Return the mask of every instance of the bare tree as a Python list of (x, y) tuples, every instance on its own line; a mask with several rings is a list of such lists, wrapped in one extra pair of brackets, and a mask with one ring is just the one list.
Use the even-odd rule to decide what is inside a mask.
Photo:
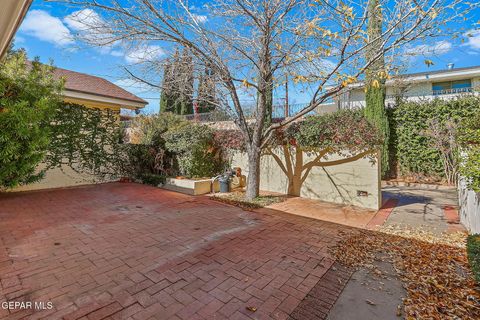
[(458, 177), (458, 146), (456, 139), (458, 128), (458, 124), (453, 120), (448, 120), (444, 123), (443, 123), (437, 119), (434, 119), (427, 122), (428, 129), (423, 132), (422, 135), (429, 138), (429, 145), (439, 152), (441, 158), (445, 176), (449, 185), (456, 185)]
[[(259, 194), (260, 160), (262, 150), (268, 147), (276, 130), (290, 124), (318, 107), (327, 99), (338, 94), (346, 86), (357, 81), (371, 64), (383, 57), (391, 64), (395, 62), (394, 56), (400, 54), (404, 45), (412, 42), (453, 33), (445, 27), (458, 19), (462, 19), (471, 7), (462, 0), (409, 0), (395, 1), (379, 0), (383, 10), (384, 28), (377, 38), (368, 37), (366, 32), (368, 16), (367, 0), (346, 1), (338, 0), (213, 0), (206, 3), (199, 13), (188, 0), (104, 0), (62, 0), (72, 5), (96, 11), (100, 18), (94, 19), (84, 19), (83, 40), (92, 45), (100, 46), (127, 45), (131, 48), (163, 43), (167, 46), (172, 43), (187, 48), (201, 66), (209, 65), (216, 76), (217, 85), (222, 89), (214, 103), (231, 114), (244, 137), (249, 161), (249, 175), (247, 185), (247, 198), (253, 198)], [(267, 114), (272, 90), (285, 84), (287, 76), (296, 84), (308, 87), (312, 94), (309, 103), (294, 115), (278, 123), (269, 123)], [(247, 120), (246, 105), (242, 100), (240, 90), (248, 90), (256, 100), (253, 120)], [(146, 70), (160, 74), (162, 61), (146, 58), (142, 61)], [(149, 73), (137, 77), (148, 83), (157, 84), (148, 79)], [(375, 53), (371, 48), (375, 42)]]

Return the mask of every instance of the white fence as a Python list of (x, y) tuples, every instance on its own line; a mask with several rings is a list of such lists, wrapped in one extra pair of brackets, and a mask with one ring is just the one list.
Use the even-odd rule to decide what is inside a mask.
[(460, 210), (460, 219), (462, 224), (466, 227), (469, 232), (473, 234), (480, 233), (480, 194), (478, 194), (473, 191), (468, 189), (464, 180), (461, 180), (459, 183), (458, 191)]

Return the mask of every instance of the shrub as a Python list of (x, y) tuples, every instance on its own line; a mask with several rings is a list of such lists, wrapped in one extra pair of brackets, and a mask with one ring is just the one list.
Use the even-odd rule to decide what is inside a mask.
[(138, 135), (134, 139), (138, 144), (149, 145), (155, 145), (164, 144), (164, 140), (161, 136), (168, 131), (180, 126), (185, 125), (189, 123), (182, 117), (169, 112), (165, 112), (157, 115), (135, 117), (131, 126), (135, 135)]
[(166, 177), (163, 175), (153, 174), (149, 173), (146, 173), (139, 175), (140, 180), (141, 179), (144, 184), (148, 184), (153, 186), (157, 186), (160, 184), (164, 184), (166, 180)]
[(373, 150), (381, 145), (382, 140), (379, 132), (363, 115), (362, 110), (342, 110), (335, 112), (322, 115), (308, 117), (303, 121), (289, 127), (286, 133), (286, 137), (289, 141), (297, 144), (305, 150), (324, 150), (329, 149), (330, 153), (341, 152), (347, 152), (351, 154), (359, 153), (368, 150)]
[(159, 115), (149, 116), (140, 116), (135, 118), (130, 127), (131, 131), (134, 136), (129, 138), (135, 142), (135, 144), (126, 145), (127, 159), (127, 165), (126, 174), (142, 180), (146, 179), (150, 180), (149, 176), (153, 175), (162, 176), (167, 176), (176, 175), (178, 170), (177, 160), (174, 153), (166, 148), (164, 135), (171, 130), (188, 123), (184, 118), (171, 113), (166, 112)]
[[(322, 150), (329, 149), (331, 153), (347, 152), (351, 154), (360, 153), (369, 150), (373, 150), (381, 145), (382, 142), (381, 135), (374, 125), (367, 121), (361, 110), (342, 110), (335, 112), (321, 115), (309, 116), (305, 120), (294, 123), (285, 129), (280, 129), (276, 131), (275, 140), (271, 143), (279, 145), (283, 144), (298, 145), (303, 149), (307, 151), (312, 150)], [(214, 132), (215, 144), (225, 150), (245, 150), (244, 138), (239, 130), (218, 130)]]
[(177, 155), (178, 162), (179, 166), (180, 174), (190, 177), (209, 177), (217, 175), (222, 172), (226, 165), (226, 161), (221, 148), (215, 145), (213, 131), (209, 126), (187, 123), (167, 132), (164, 136), (167, 150), (171, 151)]
[(474, 235), (469, 235), (467, 239), (467, 254), (469, 263), (475, 278), (478, 284), (480, 284), (480, 237), (479, 233)]
[(37, 61), (27, 64), (26, 55), (22, 50), (17, 52), (9, 52), (0, 65), (0, 187), (9, 188), (38, 181), (43, 177), (45, 171), (38, 171), (37, 166), (45, 157), (50, 140), (50, 132), (49, 125), (53, 118), (60, 99), (59, 94), (62, 87), (61, 81), (55, 80), (52, 73), (52, 67), (41, 64)]
[(457, 138), (463, 154), (461, 161), (460, 170), (461, 175), (466, 178), (468, 187), (478, 193), (480, 193), (480, 110), (478, 110), (474, 117), (464, 119), (459, 128)]
[(213, 176), (222, 172), (226, 163), (222, 147), (216, 144), (214, 137), (214, 131), (209, 127), (186, 121), (183, 117), (166, 112), (153, 116), (145, 116), (136, 118), (131, 125), (131, 129), (134, 133), (133, 140), (140, 144), (128, 146), (128, 159), (133, 177), (150, 180), (151, 175), (162, 176), (184, 175), (190, 177), (200, 177)]
[(230, 150), (236, 150), (245, 151), (245, 142), (241, 131), (239, 130), (227, 129), (229, 130), (215, 130), (213, 134), (213, 138), (215, 145), (225, 151)]
[(394, 151), (398, 162), (398, 171), (401, 176), (413, 176), (419, 179), (429, 179), (440, 180), (445, 178), (444, 164), (442, 161), (442, 156), (431, 137), (425, 133), (430, 129), (429, 126), (434, 120), (440, 127), (446, 127), (448, 123), (452, 123), (457, 124), (464, 119), (471, 117), (479, 109), (480, 101), (478, 97), (465, 97), (458, 99), (445, 101), (438, 99), (431, 101), (411, 102), (403, 101), (390, 113), (391, 117), (390, 122), (394, 134), (392, 135)]

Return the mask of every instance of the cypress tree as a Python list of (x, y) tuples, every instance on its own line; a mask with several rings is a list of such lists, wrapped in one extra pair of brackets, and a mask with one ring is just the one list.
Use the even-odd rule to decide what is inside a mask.
[(179, 94), (177, 98), (176, 105), (176, 113), (182, 115), (193, 114), (193, 104), (194, 82), (194, 70), (193, 59), (188, 49), (184, 49), (181, 56), (179, 60), (178, 71), (175, 76), (178, 77), (178, 86), (179, 84), (178, 92)]
[(164, 73), (161, 90), (160, 105), (160, 113), (169, 112), (171, 112), (171, 91), (169, 86), (171, 85), (171, 71), (172, 67), (169, 60), (167, 60), (164, 69)]
[(386, 94), (385, 81), (386, 77), (385, 68), (385, 62), (383, 52), (379, 57), (378, 55), (382, 50), (382, 30), (383, 16), (379, 0), (369, 0), (368, 7), (368, 22), (367, 31), (369, 46), (366, 52), (366, 59), (373, 62), (366, 71), (366, 100), (365, 115), (381, 132), (383, 136), (383, 144), (381, 148), (381, 166), (382, 176), (385, 176), (389, 170), (389, 125), (385, 107), (385, 100)]
[(178, 114), (176, 106), (176, 103), (179, 98), (178, 73), (177, 75), (181, 63), (177, 48), (171, 60), (167, 59), (164, 69), (164, 75), (162, 83), (162, 89), (160, 103), (160, 112), (170, 112)]
[(200, 76), (199, 81), (197, 99), (199, 103), (199, 112), (202, 113), (213, 111), (215, 109), (216, 101), (216, 97), (215, 76), (211, 67), (206, 66), (204, 73)]

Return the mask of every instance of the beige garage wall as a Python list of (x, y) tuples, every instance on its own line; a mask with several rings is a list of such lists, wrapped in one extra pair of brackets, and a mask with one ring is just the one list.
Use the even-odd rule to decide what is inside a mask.
[[(376, 210), (380, 209), (381, 203), (381, 184), (379, 166), (377, 161), (374, 165), (369, 159), (366, 158), (355, 161), (330, 167), (314, 167), (306, 179), (301, 190), (301, 197), (343, 204), (348, 204)], [(272, 156), (262, 156), (261, 165), (260, 190), (283, 193), (287, 193), (288, 185), (288, 181), (287, 177), (281, 170), (277, 163)], [(233, 154), (232, 163), (232, 167), (241, 167), (243, 172), (248, 176), (248, 159), (245, 153), (237, 152)], [(314, 157), (304, 153), (304, 163), (314, 159)], [(329, 161), (339, 159), (339, 157), (328, 157)], [(366, 192), (366, 196), (357, 194), (359, 191)]]
[(47, 171), (45, 177), (38, 182), (32, 184), (21, 186), (8, 191), (25, 191), (46, 189), (55, 188), (69, 187), (90, 184), (107, 182), (113, 180), (103, 180), (93, 175), (84, 174), (80, 174), (76, 172), (68, 166), (64, 166), (61, 168), (57, 168)]

